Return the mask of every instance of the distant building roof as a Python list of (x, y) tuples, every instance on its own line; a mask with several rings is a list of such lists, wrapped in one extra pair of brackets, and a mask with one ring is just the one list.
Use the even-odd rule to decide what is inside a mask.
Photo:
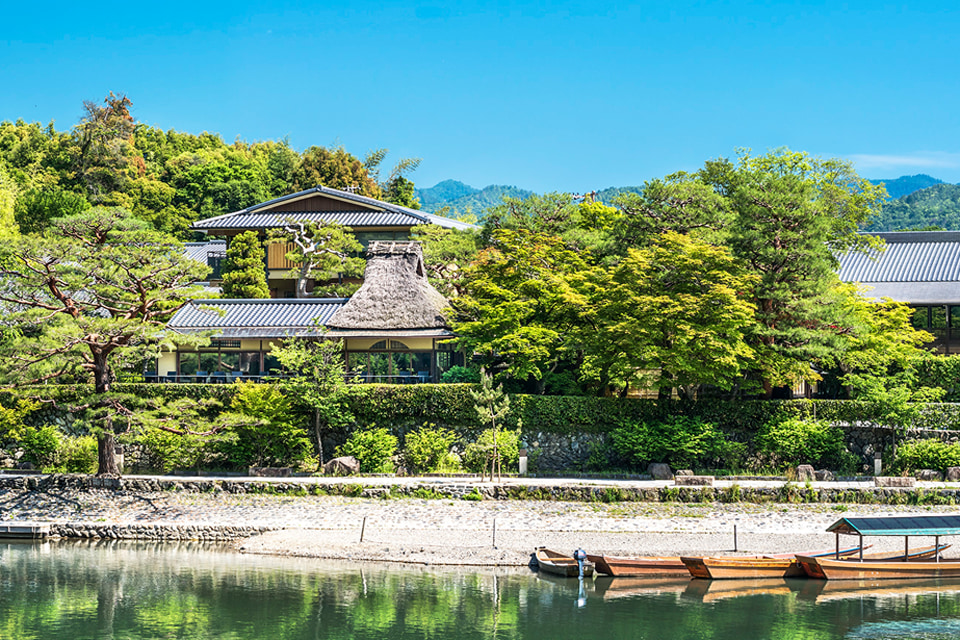
[[(444, 228), (457, 229), (474, 228), (474, 225), (348, 192), (320, 186), (254, 205), (238, 211), (194, 222), (190, 229), (202, 231), (226, 229), (267, 229), (280, 227), (287, 218), (318, 222), (335, 222), (355, 229), (367, 227), (410, 227), (425, 224), (434, 224)], [(314, 208), (309, 206), (311, 200), (323, 195), (327, 205), (319, 204)], [(333, 205), (344, 204), (344, 209), (329, 206), (331, 200)], [(296, 208), (298, 202), (306, 208)]]
[(954, 515), (938, 515), (924, 516), (902, 516), (856, 517), (842, 518), (827, 528), (827, 532), (834, 532), (843, 534), (885, 536), (920, 535), (928, 536), (941, 535), (960, 535), (960, 516)]
[(225, 257), (226, 247), (226, 240), (210, 240), (202, 242), (190, 242), (184, 243), (184, 252), (187, 258), (195, 260), (207, 264), (210, 257)]
[(840, 263), (839, 278), (846, 282), (860, 282), (868, 288), (866, 294), (873, 298), (888, 298), (916, 305), (937, 304), (960, 304), (960, 232), (890, 232), (869, 234), (884, 239), (887, 248), (882, 252), (872, 251), (865, 254), (850, 252), (837, 257)]

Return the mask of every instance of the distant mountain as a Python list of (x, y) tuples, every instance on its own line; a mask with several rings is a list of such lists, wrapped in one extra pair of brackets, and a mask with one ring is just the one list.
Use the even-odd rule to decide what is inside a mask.
[[(430, 188), (415, 189), (415, 195), (421, 204), (421, 210), (434, 213), (444, 206), (449, 206), (453, 212), (460, 214), (471, 213), (481, 218), (487, 208), (501, 204), (505, 197), (523, 199), (535, 194), (534, 192), (513, 186), (491, 185), (480, 190), (455, 180), (445, 180)], [(639, 193), (643, 190), (639, 187), (611, 187), (594, 192), (595, 199), (610, 205), (615, 197), (625, 192)]]
[(491, 185), (481, 189), (477, 189), (463, 183), (453, 180), (446, 180), (430, 188), (422, 189), (415, 189), (415, 195), (421, 203), (421, 210), (431, 213), (435, 213), (444, 206), (449, 206), (452, 212), (463, 215), (469, 213), (482, 217), (483, 212), (488, 208), (502, 203), (505, 197), (524, 199), (535, 193), (514, 186), (498, 185)]
[(942, 184), (942, 181), (925, 174), (920, 174), (912, 176), (903, 176), (893, 179), (870, 180), (871, 183), (876, 185), (881, 183), (885, 184), (890, 199), (898, 199), (911, 194), (915, 192), (938, 184)]
[(960, 230), (960, 185), (940, 183), (885, 203), (881, 215), (866, 230), (877, 231), (922, 230), (932, 228), (940, 228), (946, 230)]

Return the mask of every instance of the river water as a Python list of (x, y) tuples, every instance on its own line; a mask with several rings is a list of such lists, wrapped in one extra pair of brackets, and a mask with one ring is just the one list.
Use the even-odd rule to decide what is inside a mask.
[(239, 640), (410, 638), (612, 639), (616, 638), (750, 640), (755, 639), (905, 638), (942, 639), (960, 637), (960, 582), (892, 582), (881, 584), (770, 580), (761, 582), (611, 579), (547, 579), (525, 569), (450, 568), (370, 564), (249, 556), (202, 544), (58, 543), (0, 543), (0, 640), (209, 638)]

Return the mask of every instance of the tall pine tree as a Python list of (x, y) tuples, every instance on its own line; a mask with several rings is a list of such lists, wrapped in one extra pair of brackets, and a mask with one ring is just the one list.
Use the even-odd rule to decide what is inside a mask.
[(222, 275), (223, 281), (222, 289), (225, 297), (235, 299), (245, 299), (270, 298), (265, 272), (265, 252), (256, 233), (252, 231), (247, 231), (235, 236), (226, 252)]

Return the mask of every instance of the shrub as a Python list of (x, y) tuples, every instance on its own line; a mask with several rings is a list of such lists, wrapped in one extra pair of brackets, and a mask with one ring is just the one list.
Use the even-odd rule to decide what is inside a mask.
[[(470, 471), (480, 473), (485, 468), (493, 451), (494, 437), (494, 429), (487, 429), (480, 434), (476, 441), (467, 445), (463, 457), (463, 464)], [(519, 452), (520, 430), (512, 430), (500, 429), (497, 436), (497, 449), (502, 465), (509, 470), (517, 470), (519, 461)]]
[(408, 470), (415, 473), (443, 471), (455, 471), (459, 469), (459, 459), (451, 452), (451, 448), (456, 441), (458, 436), (452, 431), (441, 428), (423, 428), (407, 434), (404, 441), (403, 459)]
[(795, 466), (801, 464), (810, 464), (816, 467), (825, 467), (838, 470), (850, 470), (856, 463), (855, 457), (847, 451), (841, 430), (833, 427), (825, 422), (795, 418), (769, 422), (759, 432), (756, 439), (757, 449), (760, 454), (767, 456), (774, 466), (780, 468)]
[(441, 377), (441, 381), (446, 384), (455, 383), (466, 383), (475, 384), (480, 382), (480, 372), (479, 368), (473, 367), (467, 367), (456, 365), (444, 372)]
[(894, 464), (897, 470), (903, 472), (911, 472), (921, 469), (934, 469), (944, 473), (949, 466), (960, 466), (960, 443), (949, 443), (936, 439), (924, 439), (904, 442), (898, 446)]
[(20, 445), (23, 449), (28, 460), (35, 464), (37, 468), (48, 469), (55, 466), (57, 461), (57, 455), (61, 446), (61, 439), (58, 429), (50, 424), (40, 427), (23, 429), (20, 440)]
[(98, 467), (98, 457), (97, 438), (91, 435), (86, 435), (75, 437), (66, 437), (61, 440), (61, 445), (58, 454), (58, 471), (70, 473), (81, 473), (90, 474), (95, 473)]
[(201, 436), (189, 435), (180, 435), (156, 428), (148, 428), (136, 438), (135, 442), (144, 448), (144, 462), (149, 469), (164, 473), (168, 473), (175, 469), (183, 469), (199, 467), (205, 456), (205, 447), (216, 448), (217, 439), (209, 440)]
[(712, 423), (684, 416), (672, 416), (661, 422), (642, 422), (630, 423), (613, 430), (610, 435), (610, 445), (613, 452), (630, 466), (639, 469), (652, 462), (665, 462), (674, 468), (709, 467), (721, 463), (727, 467), (739, 467), (746, 449), (745, 445), (731, 441)]
[(369, 428), (369, 429), (354, 431), (345, 443), (337, 449), (337, 455), (342, 456), (352, 456), (359, 460), (361, 471), (367, 473), (388, 472), (392, 470), (391, 459), (397, 450), (398, 440), (385, 428)]
[(312, 456), (313, 445), (303, 425), (302, 417), (293, 409), (291, 401), (274, 385), (247, 383), (239, 383), (233, 386), (238, 387), (230, 403), (232, 412), (221, 417), (225, 424), (220, 440), (212, 442), (212, 448), (222, 462), (234, 467), (243, 468), (250, 466), (305, 466), (315, 461)]

